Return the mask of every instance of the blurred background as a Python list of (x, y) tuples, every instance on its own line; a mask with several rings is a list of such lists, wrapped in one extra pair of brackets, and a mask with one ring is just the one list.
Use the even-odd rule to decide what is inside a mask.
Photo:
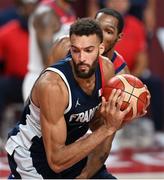
[[(116, 45), (116, 49), (127, 61), (131, 73), (139, 77), (147, 86), (151, 93), (151, 104), (148, 110), (148, 114), (125, 127), (124, 129), (117, 133), (113, 145), (111, 155), (106, 162), (109, 167), (109, 170), (121, 178), (149, 178), (164, 179), (164, 19), (164, 0), (76, 0), (71, 2), (72, 9), (75, 13), (76, 18), (87, 17), (94, 17), (97, 11), (102, 8), (107, 7), (115, 9), (123, 15), (125, 23), (124, 32), (124, 36), (120, 42)], [(27, 71), (27, 67), (29, 58), (28, 53), (28, 44), (29, 40), (28, 21), (30, 16), (34, 11), (40, 1), (41, 0), (1, 0), (0, 3), (0, 178), (5, 178), (8, 174), (8, 167), (4, 149), (4, 144), (6, 140), (8, 131), (19, 119), (23, 105), (22, 90), (22, 84)], [(139, 26), (144, 28), (144, 37), (140, 34), (138, 35), (136, 29), (133, 29), (133, 22), (129, 22), (127, 17), (132, 16)], [(146, 65), (140, 72), (136, 71), (138, 67), (143, 65), (144, 62)], [(144, 47), (135, 49), (135, 46), (141, 42)], [(132, 36), (139, 36), (138, 40)], [(140, 58), (140, 53), (145, 55)], [(140, 35), (143, 37), (140, 41)]]

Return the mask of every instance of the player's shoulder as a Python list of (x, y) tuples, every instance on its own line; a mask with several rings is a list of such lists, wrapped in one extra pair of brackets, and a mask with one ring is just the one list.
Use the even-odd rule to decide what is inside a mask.
[(59, 76), (60, 75), (54, 72), (49, 70), (45, 70), (40, 76), (38, 80), (37, 85), (38, 87), (47, 89), (50, 88), (57, 86), (55, 85), (60, 85), (63, 81), (61, 77)]
[(108, 68), (106, 69), (110, 68), (109, 69), (113, 68), (113, 64), (111, 60), (107, 57), (103, 56), (101, 56), (99, 57), (103, 60), (102, 61), (103, 68)]
[(102, 56), (101, 57), (102, 61), (102, 65), (103, 73), (105, 81), (107, 81), (116, 74), (115, 73), (115, 72), (113, 64), (109, 58)]
[(125, 60), (123, 56), (119, 53), (117, 53), (119, 52), (115, 50), (114, 53), (115, 57), (116, 55), (117, 60), (120, 60), (124, 62)]
[(68, 96), (68, 94), (66, 86), (64, 82), (60, 76), (58, 74), (51, 71), (46, 71), (42, 73), (35, 83), (31, 93), (32, 100), (37, 107), (39, 108), (40, 106), (40, 102), (45, 101), (45, 99), (50, 99), (55, 96), (53, 95), (56, 94), (56, 99), (59, 99), (60, 97), (64, 97)]

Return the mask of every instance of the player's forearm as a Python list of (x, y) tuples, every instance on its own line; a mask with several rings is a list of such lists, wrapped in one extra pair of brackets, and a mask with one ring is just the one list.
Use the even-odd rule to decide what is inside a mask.
[(74, 143), (60, 148), (60, 149), (53, 151), (53, 152), (49, 160), (49, 163), (51, 167), (54, 171), (59, 173), (60, 172), (70, 167), (78, 162), (87, 156), (99, 145), (104, 141), (110, 137), (115, 133), (115, 129), (114, 128), (108, 129), (104, 126), (103, 126), (88, 136)]
[(88, 160), (87, 164), (81, 173), (77, 178), (83, 179), (84, 178), (89, 178), (93, 177), (104, 164), (109, 155), (109, 153), (111, 149), (113, 139), (114, 135), (111, 136), (107, 138), (109, 139), (107, 139), (93, 150), (90, 154), (88, 158)]

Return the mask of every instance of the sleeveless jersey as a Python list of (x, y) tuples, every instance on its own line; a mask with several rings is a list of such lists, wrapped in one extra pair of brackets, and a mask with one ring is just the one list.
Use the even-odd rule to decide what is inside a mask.
[[(96, 80), (95, 87), (93, 91), (92, 95), (87, 95), (79, 86), (74, 78), (72, 70), (70, 63), (71, 58), (69, 55), (65, 60), (61, 61), (54, 65), (46, 69), (45, 71), (51, 71), (58, 74), (62, 79), (65, 83), (68, 90), (69, 98), (69, 102), (67, 107), (64, 113), (67, 129), (67, 133), (66, 144), (71, 144), (84, 135), (85, 135), (89, 128), (89, 122), (94, 117), (95, 111), (99, 108), (101, 101), (102, 80), (101, 77), (101, 64), (99, 63), (96, 69), (96, 74), (95, 72)], [(79, 174), (86, 164), (87, 158), (85, 158), (70, 168), (58, 174), (52, 171), (49, 166), (47, 161), (44, 147), (42, 138), (40, 122), (40, 109), (33, 104), (31, 100), (29, 100), (28, 104), (25, 106), (21, 121), (17, 125), (9, 134), (9, 137), (6, 145), (6, 149), (8, 153), (12, 156), (13, 152), (17, 150), (15, 149), (20, 146), (27, 150), (30, 157), (33, 161), (28, 162), (30, 167), (35, 167), (36, 171), (45, 179), (54, 178), (75, 178)]]
[(122, 69), (123, 70), (126, 65), (127, 65), (123, 57), (124, 56), (122, 56), (116, 51), (114, 51), (113, 56), (111, 60), (114, 66), (115, 72), (115, 74), (119, 73)]
[[(40, 4), (37, 10), (39, 13), (44, 12), (45, 12), (49, 9), (53, 9), (59, 18), (61, 22), (61, 26), (60, 30), (56, 33), (54, 35), (54, 40), (62, 36), (67, 35), (69, 34), (69, 30), (70, 26), (75, 20), (75, 16), (72, 11), (68, 13), (64, 12), (63, 9), (60, 8), (55, 1), (56, 0), (43, 0)], [(29, 30), (30, 34), (29, 41), (29, 48), (30, 46), (29, 52), (29, 56), (28, 71), (36, 74), (40, 74), (44, 67), (40, 50), (37, 43), (35, 27), (34, 29), (33, 25), (33, 21), (34, 15), (32, 15), (29, 21)]]

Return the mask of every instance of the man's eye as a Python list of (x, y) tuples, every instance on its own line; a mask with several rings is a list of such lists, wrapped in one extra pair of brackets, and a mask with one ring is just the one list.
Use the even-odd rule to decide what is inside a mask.
[(89, 53), (92, 52), (92, 49), (86, 49), (85, 51)]
[(113, 34), (113, 32), (111, 31), (107, 31), (108, 34)]

